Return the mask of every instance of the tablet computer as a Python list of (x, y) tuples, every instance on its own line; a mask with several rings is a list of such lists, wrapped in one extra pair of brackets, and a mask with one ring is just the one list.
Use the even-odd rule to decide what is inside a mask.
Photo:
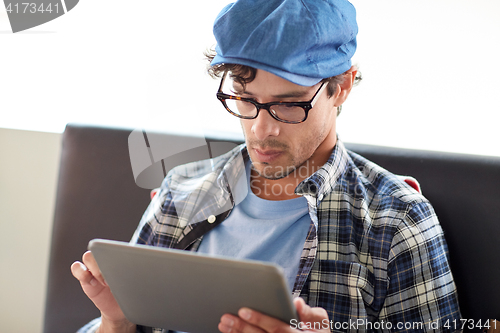
[(139, 245), (132, 245), (128, 243), (101, 239), (95, 239), (89, 242), (89, 249), (93, 254), (101, 272), (127, 319), (136, 324), (147, 326), (194, 333), (204, 333), (219, 332), (217, 327), (222, 315), (226, 313), (236, 314), (241, 307), (248, 307), (288, 323), (293, 319), (298, 319), (287, 284), (280, 267), (271, 263), (212, 256), (186, 251)]

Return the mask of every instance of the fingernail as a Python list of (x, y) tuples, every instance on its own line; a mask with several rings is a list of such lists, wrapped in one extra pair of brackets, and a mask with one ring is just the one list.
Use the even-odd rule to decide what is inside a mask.
[(251, 311), (248, 309), (244, 308), (239, 311), (239, 316), (244, 319), (246, 320), (250, 319), (251, 315)]
[(93, 286), (96, 286), (98, 283), (96, 279), (94, 278), (92, 278), (89, 283)]
[(225, 317), (224, 316), (223, 320), (222, 320), (225, 325), (231, 327), (234, 325), (234, 321), (232, 319)]

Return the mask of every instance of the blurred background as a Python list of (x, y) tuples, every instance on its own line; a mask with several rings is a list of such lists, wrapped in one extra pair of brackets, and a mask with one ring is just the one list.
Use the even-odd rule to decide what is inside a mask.
[[(59, 159), (61, 135), (66, 124), (70, 122), (193, 133), (226, 132), (241, 134), (239, 122), (225, 111), (215, 97), (218, 84), (205, 73), (204, 51), (216, 44), (211, 31), (214, 18), (228, 1), (215, 0), (173, 1), (148, 0), (139, 2), (82, 0), (75, 8), (60, 18), (29, 30), (12, 34), (4, 6), (0, 4), (0, 234), (3, 238), (0, 244), (0, 332), (42, 332), (47, 266)], [(363, 82), (354, 89), (338, 120), (338, 134), (344, 141), (420, 149), (500, 156), (499, 134), (500, 88), (500, 2), (493, 0), (382, 0), (372, 1), (352, 0), (358, 12), (358, 50), (354, 58), (363, 75)]]

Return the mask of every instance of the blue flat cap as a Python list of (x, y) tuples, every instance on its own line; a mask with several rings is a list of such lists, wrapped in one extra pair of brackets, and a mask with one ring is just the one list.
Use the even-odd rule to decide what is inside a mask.
[(351, 59), (356, 49), (356, 36), (358, 31), (355, 9), (351, 3), (345, 0), (240, 0), (226, 6), (216, 18), (213, 31), (217, 42), (216, 55), (211, 64), (231, 63), (245, 65), (264, 70), (302, 86), (313, 86), (323, 79), (344, 73), (351, 67)]

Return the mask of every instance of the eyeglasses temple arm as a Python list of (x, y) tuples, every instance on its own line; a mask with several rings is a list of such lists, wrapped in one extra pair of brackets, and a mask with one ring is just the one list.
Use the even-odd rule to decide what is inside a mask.
[(218, 92), (222, 92), (222, 88), (225, 81), (227, 75), (227, 71), (225, 71), (222, 78), (218, 91)]
[(317, 101), (317, 97), (318, 99), (321, 94), (322, 94), (323, 90), (327, 87), (328, 83), (329, 82), (323, 82), (322, 86), (320, 88), (313, 97), (310, 103), (312, 107), (313, 106), (314, 106)]

